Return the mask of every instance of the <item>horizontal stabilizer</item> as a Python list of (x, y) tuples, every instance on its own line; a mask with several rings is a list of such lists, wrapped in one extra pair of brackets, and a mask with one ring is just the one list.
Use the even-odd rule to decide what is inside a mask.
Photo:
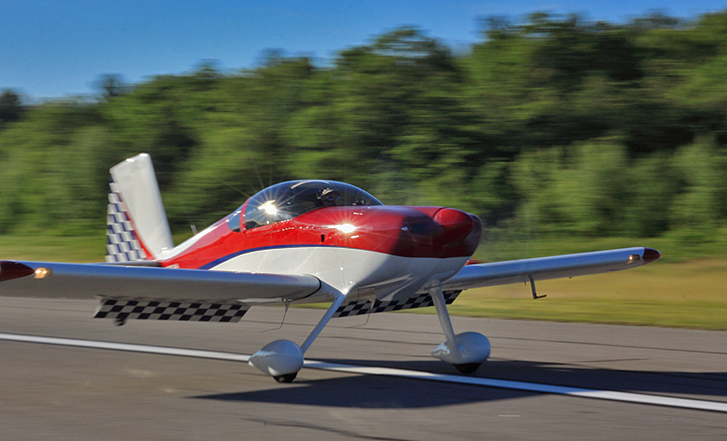
[[(383, 312), (390, 312), (425, 307), (430, 307), (434, 305), (433, 301), (430, 294), (426, 292), (421, 292), (404, 299), (387, 301), (383, 301), (367, 299), (357, 299), (345, 302), (338, 308), (332, 318), (344, 317)], [(447, 291), (443, 293), (446, 304), (451, 304), (462, 291)]]
[(101, 318), (114, 319), (118, 322), (122, 322), (128, 319), (147, 320), (180, 321), (219, 322), (226, 323), (238, 323), (250, 307), (239, 303), (226, 303), (191, 301), (165, 301), (110, 298), (102, 298), (93, 318)]

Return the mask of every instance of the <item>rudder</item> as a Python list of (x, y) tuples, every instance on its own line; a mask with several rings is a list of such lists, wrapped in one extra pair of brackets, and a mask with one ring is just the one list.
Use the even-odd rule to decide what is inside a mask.
[(107, 262), (128, 262), (153, 259), (163, 251), (172, 249), (174, 245), (150, 156), (143, 153), (118, 164), (110, 169), (111, 177), (108, 209), (107, 214)]

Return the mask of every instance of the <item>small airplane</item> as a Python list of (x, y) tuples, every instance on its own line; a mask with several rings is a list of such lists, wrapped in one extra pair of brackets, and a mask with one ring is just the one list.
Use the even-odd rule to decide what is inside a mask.
[(93, 317), (112, 319), (120, 325), (130, 319), (223, 322), (238, 322), (252, 306), (301, 304), (306, 303), (331, 303), (319, 322), (301, 345), (285, 339), (271, 342), (250, 357), (249, 364), (281, 382), (292, 382), (303, 365), (304, 354), (331, 318), (434, 306), (446, 341), (432, 350), (432, 356), (454, 365), (462, 373), (472, 373), (490, 356), (490, 340), (474, 331), (455, 334), (447, 308), (464, 289), (525, 282), (531, 285), (533, 299), (537, 297), (535, 281), (630, 269), (658, 260), (662, 255), (654, 249), (641, 247), (491, 263), (477, 263), (470, 260), (479, 244), (483, 225), (478, 217), (453, 208), (437, 207), (387, 206), (363, 190), (346, 183), (322, 180), (301, 180), (279, 183), (256, 193), (235, 211), (176, 247), (173, 242), (151, 160), (148, 154), (141, 154), (112, 167), (107, 222), (107, 254), (105, 263), (89, 264), (18, 261), (0, 261), (0, 296), (54, 298), (97, 298), (100, 303)]

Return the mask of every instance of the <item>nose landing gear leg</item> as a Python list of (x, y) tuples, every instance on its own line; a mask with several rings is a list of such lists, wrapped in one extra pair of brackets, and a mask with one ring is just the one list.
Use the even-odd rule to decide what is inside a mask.
[(431, 351), (433, 356), (454, 365), (455, 368), (462, 373), (473, 373), (490, 356), (490, 344), (488, 339), (484, 335), (473, 332), (467, 332), (455, 335), (441, 287), (442, 286), (438, 286), (429, 290), (433, 300), (439, 321), (446, 339), (446, 341)]

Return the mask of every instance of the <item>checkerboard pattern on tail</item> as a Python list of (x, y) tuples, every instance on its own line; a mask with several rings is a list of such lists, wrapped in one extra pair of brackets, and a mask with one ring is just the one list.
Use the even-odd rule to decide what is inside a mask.
[(118, 190), (118, 186), (112, 180), (110, 183), (109, 203), (107, 213), (107, 249), (106, 262), (129, 262), (143, 260), (147, 258), (146, 254), (140, 245), (133, 227), (126, 212), (123, 207), (122, 201)]

